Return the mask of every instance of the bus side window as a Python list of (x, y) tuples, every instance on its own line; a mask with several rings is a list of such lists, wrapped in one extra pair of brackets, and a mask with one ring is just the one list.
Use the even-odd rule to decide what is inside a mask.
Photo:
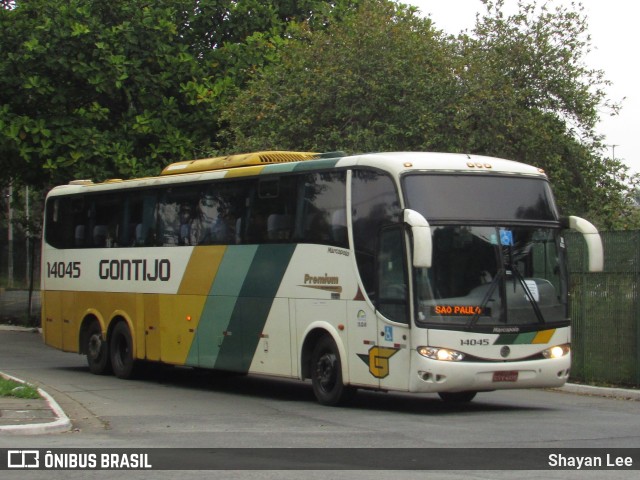
[(332, 237), (336, 245), (341, 246), (348, 246), (348, 231), (346, 217), (346, 209), (342, 208), (333, 212), (331, 218), (332, 218), (331, 225), (332, 233)]
[(157, 239), (159, 245), (168, 246), (178, 245), (179, 229), (179, 206), (177, 201), (173, 194), (172, 189), (168, 189), (162, 194), (157, 206), (157, 228), (159, 235)]
[(108, 247), (108, 248), (120, 246), (119, 241), (123, 218), (122, 213), (122, 206), (118, 196), (104, 194), (92, 197), (93, 208), (90, 211), (90, 220), (89, 224), (92, 244), (95, 247)]
[(190, 245), (225, 245), (237, 243), (242, 243), (247, 219), (248, 192), (253, 181), (240, 180), (231, 183), (221, 182), (215, 182), (203, 185), (198, 192), (198, 196), (190, 229), (191, 238)]
[(192, 245), (192, 236), (191, 231), (199, 195), (198, 190), (191, 185), (172, 188), (167, 188), (161, 193), (157, 208), (157, 228), (159, 235), (156, 240), (159, 245), (167, 246)]
[(269, 241), (288, 240), (291, 234), (292, 222), (292, 216), (288, 214), (272, 213), (267, 218), (267, 233)]
[(86, 224), (87, 220), (84, 198), (85, 197), (79, 196), (71, 199), (70, 198), (73, 221), (73, 226), (74, 238), (73, 245), (69, 244), (66, 245), (67, 248), (84, 248), (87, 244), (88, 239), (87, 226)]
[(236, 243), (236, 235), (241, 223), (238, 217), (244, 215), (244, 206), (246, 202), (246, 196), (244, 190), (245, 183), (241, 181), (230, 184), (220, 183), (209, 184), (201, 189), (191, 228), (191, 244), (195, 245), (228, 244)]
[(119, 244), (124, 247), (141, 246), (145, 245), (145, 240), (143, 223), (144, 201), (144, 197), (149, 193), (135, 192), (129, 192), (126, 196), (123, 202), (123, 217), (122, 228), (120, 229)]
[(346, 172), (332, 172), (330, 173), (316, 173), (305, 175), (303, 179), (303, 186), (299, 191), (301, 196), (299, 203), (300, 214), (298, 215), (295, 239), (307, 242), (333, 245), (347, 248), (348, 244), (346, 220)]
[(287, 176), (275, 178), (268, 178), (258, 181), (256, 190), (249, 204), (249, 212), (245, 243), (282, 243), (291, 241), (293, 230), (293, 221), (295, 215), (297, 187), (296, 187), (298, 176)]
[(45, 239), (48, 244), (56, 248), (62, 249), (67, 248), (75, 248), (77, 241), (76, 234), (82, 234), (81, 229), (77, 228), (81, 226), (79, 217), (73, 209), (76, 208), (77, 198), (67, 197), (52, 198), (47, 202), (45, 219), (46, 223), (45, 234)]
[(371, 299), (375, 300), (376, 296), (374, 267), (376, 244), (381, 228), (386, 225), (398, 223), (400, 218), (399, 199), (392, 179), (387, 175), (371, 170), (354, 170), (352, 178), (352, 224), (356, 260), (361, 280), (366, 291)]

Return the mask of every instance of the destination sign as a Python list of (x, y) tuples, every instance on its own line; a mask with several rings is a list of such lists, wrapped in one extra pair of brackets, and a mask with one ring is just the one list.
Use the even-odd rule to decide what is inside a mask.
[(491, 309), (487, 307), (476, 306), (472, 305), (435, 305), (431, 307), (431, 315), (450, 316), (473, 316), (477, 315), (482, 316), (491, 316)]

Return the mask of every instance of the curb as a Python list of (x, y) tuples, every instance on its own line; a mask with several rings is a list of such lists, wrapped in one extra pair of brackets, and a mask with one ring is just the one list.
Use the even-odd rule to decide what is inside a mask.
[(629, 400), (640, 401), (640, 390), (605, 387), (599, 387), (587, 385), (567, 383), (563, 386), (552, 390), (566, 393), (613, 398), (624, 400)]
[[(40, 395), (45, 399), (56, 418), (53, 422), (0, 426), (0, 433), (27, 435), (33, 435), (53, 433), (62, 433), (70, 430), (72, 426), (71, 421), (60, 406), (50, 394), (38, 387), (37, 389)], [(10, 375), (0, 372), (1, 376), (19, 383), (25, 383), (24, 381)]]

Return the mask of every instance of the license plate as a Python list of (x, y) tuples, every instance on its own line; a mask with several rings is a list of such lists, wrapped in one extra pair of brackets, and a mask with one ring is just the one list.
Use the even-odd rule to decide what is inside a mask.
[(493, 372), (493, 382), (516, 382), (518, 379), (518, 371), (502, 371), (498, 372)]

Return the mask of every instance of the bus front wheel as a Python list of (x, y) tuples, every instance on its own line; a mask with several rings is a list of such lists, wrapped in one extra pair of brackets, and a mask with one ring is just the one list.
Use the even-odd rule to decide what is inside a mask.
[(123, 321), (115, 326), (111, 334), (109, 346), (111, 362), (114, 375), (119, 378), (125, 379), (132, 378), (134, 371), (135, 361), (133, 357), (133, 346), (131, 334), (127, 324)]
[(355, 390), (350, 387), (345, 386), (342, 379), (342, 366), (338, 350), (334, 341), (329, 336), (324, 336), (319, 340), (314, 349), (311, 358), (311, 378), (314, 393), (320, 404), (331, 406), (335, 406), (343, 403), (347, 401), (352, 397)]
[(90, 371), (95, 374), (102, 375), (110, 373), (111, 369), (108, 344), (103, 337), (100, 325), (97, 321), (93, 321), (88, 328), (85, 338), (84, 352), (86, 353), (87, 361)]

